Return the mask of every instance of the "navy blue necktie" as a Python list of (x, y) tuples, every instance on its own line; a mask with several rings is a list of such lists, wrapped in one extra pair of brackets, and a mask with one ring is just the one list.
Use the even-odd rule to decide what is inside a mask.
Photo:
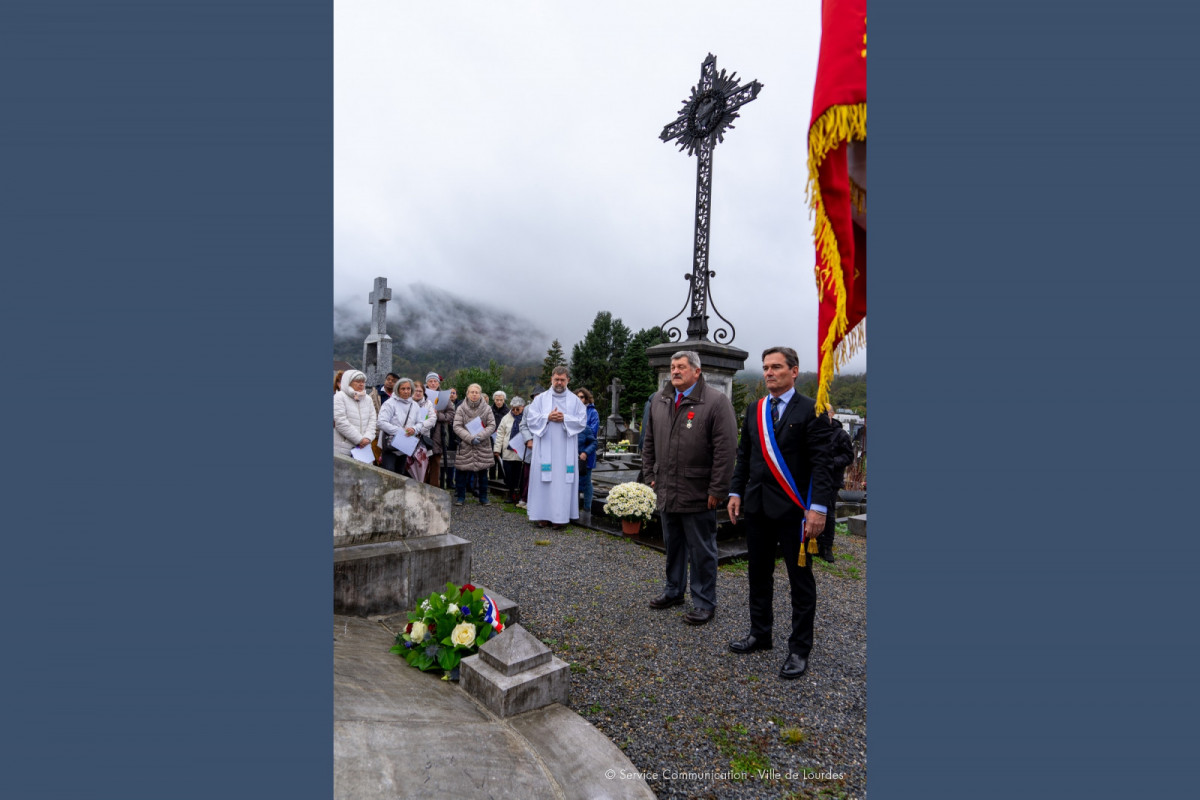
[(772, 397), (771, 400), (773, 422), (777, 424), (779, 422), (780, 416), (779, 408), (780, 398), (776, 397)]

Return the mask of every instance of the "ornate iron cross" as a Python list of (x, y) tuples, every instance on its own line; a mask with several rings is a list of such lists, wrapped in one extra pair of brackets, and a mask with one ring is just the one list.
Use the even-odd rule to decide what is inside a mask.
[[(710, 301), (709, 280), (717, 274), (709, 269), (709, 236), (711, 197), (712, 160), (715, 144), (723, 140), (725, 131), (732, 128), (740, 107), (756, 98), (763, 85), (756, 80), (740, 87), (735, 73), (729, 75), (716, 69), (716, 57), (710, 53), (702, 63), (700, 80), (683, 106), (677, 118), (663, 128), (660, 138), (664, 141), (678, 139), (679, 148), (693, 155), (698, 151), (694, 247), (692, 272), (684, 277), (690, 284), (688, 300), (680, 311), (660, 326), (671, 342), (679, 341), (681, 334), (678, 327), (668, 325), (691, 306), (687, 332), (689, 340), (707, 340), (708, 328), (707, 307)], [(715, 341), (726, 344), (733, 340), (734, 326), (718, 312), (713, 303), (713, 311), (729, 328), (718, 327), (714, 334)]]

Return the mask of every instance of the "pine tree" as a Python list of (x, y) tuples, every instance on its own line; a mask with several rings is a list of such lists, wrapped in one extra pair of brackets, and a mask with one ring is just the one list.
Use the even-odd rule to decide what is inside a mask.
[(566, 366), (567, 364), (564, 351), (558, 339), (554, 339), (543, 362), (543, 366), (541, 376), (541, 384), (544, 389), (550, 387), (553, 370), (558, 366)]
[(630, 340), (621, 359), (617, 373), (625, 387), (621, 396), (621, 412), (627, 421), (633, 422), (632, 416), (657, 388), (657, 373), (649, 364), (645, 351), (649, 347), (666, 342), (666, 337), (658, 326), (652, 328), (639, 330)]
[(603, 311), (597, 313), (592, 327), (581, 341), (573, 347), (570, 369), (572, 388), (586, 387), (592, 392), (597, 410), (603, 420), (610, 412), (607, 392), (613, 376), (616, 372), (615, 368), (629, 343), (629, 329), (618, 319), (613, 318), (611, 312)]
[(734, 380), (731, 386), (732, 394), (732, 401), (739, 423), (743, 420), (746, 410), (750, 403), (750, 394), (749, 387), (740, 381)]

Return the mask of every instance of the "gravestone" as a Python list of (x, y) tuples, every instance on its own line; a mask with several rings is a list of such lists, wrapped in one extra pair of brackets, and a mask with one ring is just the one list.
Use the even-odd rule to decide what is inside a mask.
[(605, 434), (607, 439), (614, 441), (620, 439), (628, 428), (626, 423), (619, 413), (619, 403), (620, 393), (624, 386), (619, 377), (614, 377), (609, 388), (612, 395), (612, 411), (607, 420)]
[(392, 340), (386, 331), (386, 304), (391, 299), (392, 291), (386, 285), (386, 278), (377, 277), (374, 282), (374, 289), (369, 295), (369, 303), (372, 307), (372, 316), (371, 329), (364, 340), (363, 361), (363, 369), (368, 387), (372, 388), (382, 384), (385, 376), (392, 368)]

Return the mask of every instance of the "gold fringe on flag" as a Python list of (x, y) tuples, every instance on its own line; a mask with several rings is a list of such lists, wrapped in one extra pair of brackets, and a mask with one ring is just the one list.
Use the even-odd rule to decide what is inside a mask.
[(814, 240), (821, 256), (814, 268), (819, 301), (823, 301), (827, 287), (835, 293), (835, 317), (821, 342), (822, 356), (815, 413), (822, 414), (829, 405), (829, 391), (834, 372), (865, 344), (865, 326), (855, 326), (858, 335), (847, 345), (846, 290), (836, 238), (826, 212), (820, 189), (819, 168), (830, 151), (851, 140), (866, 141), (866, 102), (857, 104), (831, 106), (810, 126), (807, 193), (810, 210), (815, 212)]

